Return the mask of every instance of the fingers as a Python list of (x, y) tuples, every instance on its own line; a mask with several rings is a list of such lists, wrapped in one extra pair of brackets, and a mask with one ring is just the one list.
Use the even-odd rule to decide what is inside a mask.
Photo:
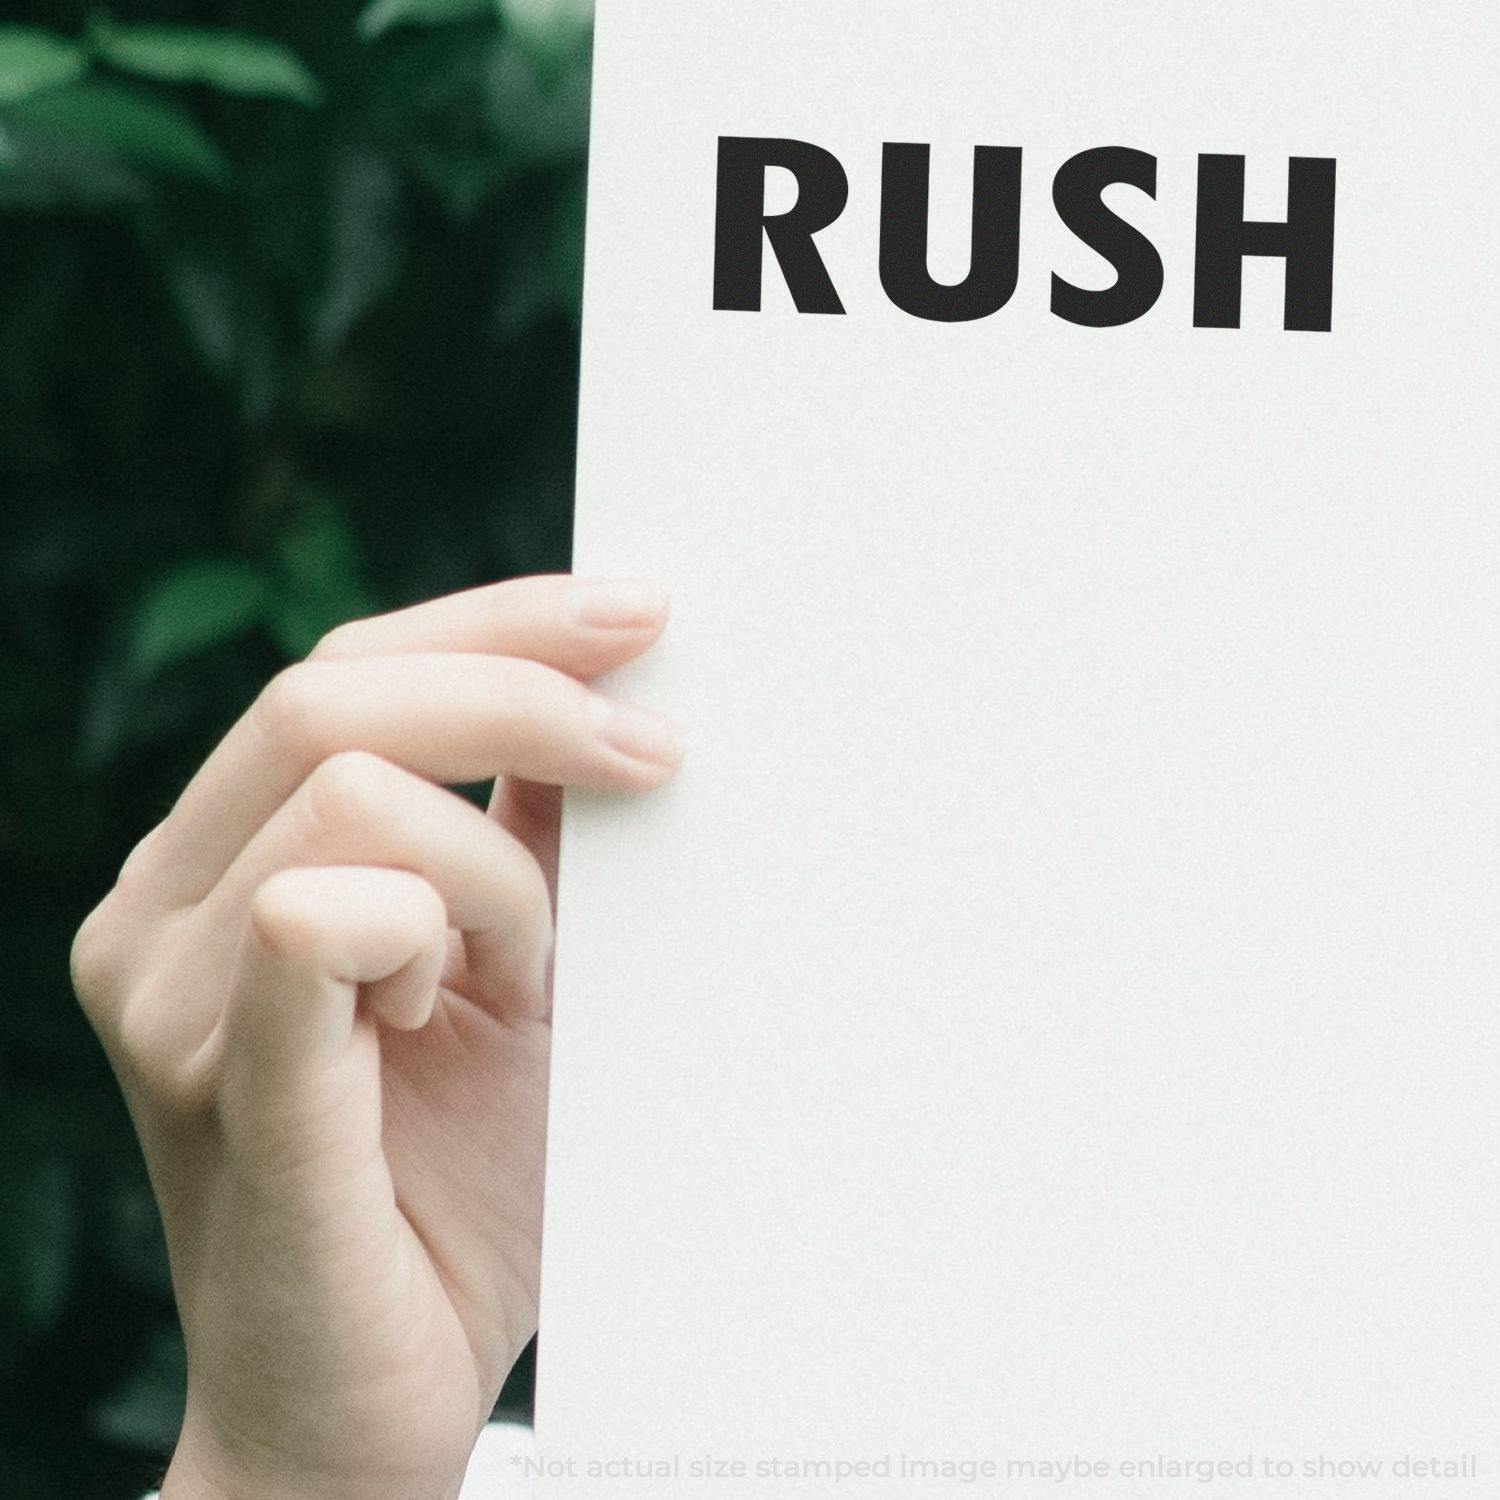
[(243, 1103), (278, 1099), (289, 1090), (320, 1083), (347, 1054), (353, 1036), (359, 987), (368, 986), (369, 1003), (390, 1025), (421, 1026), (430, 1015), (446, 950), (447, 912), (433, 886), (410, 872), (367, 868), (303, 868), (280, 871), (258, 887), (250, 903), (237, 985), (225, 1017), (225, 1086)]
[(540, 866), (554, 900), (557, 887), (562, 800), (562, 788), (511, 778), (500, 778), (494, 787), (489, 808), (489, 815), (522, 842)]
[(478, 655), (414, 655), (309, 662), (285, 671), (230, 732), (202, 768), (140, 857), (167, 905), (184, 905), (204, 898), (245, 843), (319, 763), (346, 750), (361, 749), (436, 781), (467, 784), (507, 774), (533, 781), (608, 790), (646, 790), (670, 778), (681, 756), (680, 737), (667, 721), (649, 711), (600, 696), (557, 670), (526, 660)]
[(244, 846), (198, 911), (206, 933), (238, 932), (243, 916), (280, 871), (305, 867), (379, 866), (413, 872), (441, 899), (448, 924), (464, 933), (467, 977), (475, 998), (528, 1013), (544, 1013), (552, 928), (549, 892), (542, 868), (517, 838), (461, 798), (367, 752), (345, 752), (322, 763)]
[(520, 579), (448, 596), (404, 610), (351, 623), (332, 631), (313, 654), (323, 660), (401, 654), (449, 652), (512, 656), (533, 660), (586, 680), (603, 674), (644, 651), (662, 633), (668, 606), (663, 591), (647, 583), (628, 580), (579, 580), (565, 574)]

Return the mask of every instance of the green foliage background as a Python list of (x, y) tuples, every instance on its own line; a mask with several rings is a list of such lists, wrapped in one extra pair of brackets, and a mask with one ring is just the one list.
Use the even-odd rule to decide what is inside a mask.
[[(0, 1493), (23, 1497), (136, 1495), (159, 1475), (181, 1407), (182, 1362), (157, 1220), (129, 1126), (100, 1052), (70, 997), (65, 966), (72, 932), (134, 843), (165, 811), (192, 768), (270, 674), (341, 619), (502, 576), (568, 564), (589, 43), (586, 0), (115, 0), (7, 0), (0, 35), (0, 934)], [(524, 1369), (502, 1401), (525, 1406)]]

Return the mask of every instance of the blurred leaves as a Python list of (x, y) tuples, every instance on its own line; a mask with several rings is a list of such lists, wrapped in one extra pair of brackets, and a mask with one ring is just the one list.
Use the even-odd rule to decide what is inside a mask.
[(375, 603), (360, 581), (353, 538), (346, 519), (331, 505), (320, 506), (300, 518), (279, 538), (276, 550), (276, 572), (267, 619), (277, 645), (288, 658), (299, 658), (310, 652), (322, 636), (341, 623), (375, 612)]
[(593, 17), (593, 0), (502, 0), (504, 12), (513, 29), (532, 51), (547, 54), (565, 53), (575, 47), (579, 39), (588, 34)]
[(397, 284), (402, 264), (402, 201), (398, 174), (390, 161), (368, 148), (352, 148), (334, 163), (329, 193), (327, 232), (327, 275), (317, 295), (309, 332), (317, 349), (325, 354), (336, 350), (360, 322)]
[(218, 185), (226, 183), (232, 171), (220, 147), (202, 130), (187, 110), (172, 100), (116, 83), (86, 80), (31, 95), (14, 105), (7, 116), (14, 125), (27, 128), (58, 141), (108, 150), (122, 161)]
[[(582, 0), (115, 0), (102, 20), (90, 0), (8, 0), (0, 41), (0, 667), (0, 931), (9, 982), (0, 1051), (0, 1467), (30, 1500), (81, 1494), (123, 1500), (150, 1486), (138, 1455), (165, 1456), (181, 1413), (182, 1368), (159, 1225), (119, 1093), (67, 986), (67, 944), (134, 842), (165, 814), (197, 764), (270, 676), (343, 620), (509, 574), (568, 566), (590, 11)], [(506, 1399), (525, 1406), (524, 1370)]]
[(0, 103), (8, 103), (39, 91), (76, 80), (88, 69), (86, 52), (78, 44), (38, 28), (11, 26), (0, 26)]
[(378, 610), (377, 601), (360, 576), (356, 545), (349, 519), (336, 502), (313, 491), (305, 495), (257, 560), (227, 557), (193, 559), (151, 579), (141, 594), (118, 649), (107, 653), (96, 676), (84, 743), (85, 764), (99, 766), (181, 729), (181, 714), (172, 711), (192, 678), (174, 674), (173, 669), (213, 661), (215, 652), (253, 634), (275, 650), (264, 659), (275, 664), (304, 657), (335, 626)]
[[(179, 85), (202, 85), (232, 95), (316, 105), (324, 98), (321, 84), (290, 48), (271, 40), (230, 30), (119, 23), (101, 14), (91, 17), (81, 42), (36, 27), (0, 26), (0, 106), (8, 106), (0, 126), (0, 166), (13, 165), (17, 155), (10, 136), (16, 126), (54, 141), (101, 149), (124, 161), (221, 186), (232, 176), (226, 153), (183, 104), (165, 94), (145, 92), (105, 77), (85, 77), (93, 63), (146, 80)], [(65, 180), (53, 174), (54, 194), (66, 197)], [(83, 206), (95, 206), (102, 195), (87, 192)], [(24, 202), (24, 196), (11, 194), (11, 203)]]
[(428, 26), (492, 15), (496, 13), (496, 0), (374, 0), (359, 17), (359, 31), (366, 39), (375, 39), (398, 26)]
[[(92, 213), (141, 206), (150, 198), (151, 184), (107, 144), (89, 143), (85, 135), (81, 144), (48, 133), (45, 111), (36, 133), (15, 126), (13, 111), (11, 127), (0, 131), (0, 211)], [(65, 123), (64, 134), (76, 132)]]
[(233, 558), (194, 560), (159, 577), (144, 592), (131, 627), (123, 669), (125, 682), (146, 685), (164, 670), (264, 625), (284, 657), (295, 660), (309, 653), (322, 636), (341, 623), (375, 612), (375, 603), (359, 577), (355, 545), (347, 520), (333, 505), (323, 504), (300, 514), (275, 542), (272, 558), (264, 568)]
[(166, 282), (166, 290), (189, 341), (205, 368), (217, 377), (230, 400), (246, 421), (264, 422), (274, 409), (280, 386), (278, 321), (270, 290), (262, 277), (235, 252), (196, 242), (185, 227), (151, 221), (142, 227)]
[(86, 36), (92, 53), (116, 68), (144, 77), (174, 83), (200, 83), (234, 94), (256, 97), (278, 98), (309, 106), (319, 104), (324, 94), (319, 82), (291, 50), (272, 41), (231, 31), (151, 25), (121, 25), (101, 16), (92, 19)]
[(246, 563), (230, 559), (194, 561), (166, 575), (146, 591), (131, 636), (127, 670), (138, 679), (147, 680), (166, 667), (245, 631), (264, 620), (270, 596), (265, 579)]
[(168, 667), (263, 625), (285, 658), (294, 659), (307, 655), (324, 635), (338, 625), (375, 611), (375, 603), (358, 576), (354, 542), (346, 519), (332, 506), (320, 506), (301, 516), (276, 540), (273, 560), (264, 570), (235, 559), (194, 561), (162, 577), (145, 594), (131, 633), (126, 672), (143, 684)]

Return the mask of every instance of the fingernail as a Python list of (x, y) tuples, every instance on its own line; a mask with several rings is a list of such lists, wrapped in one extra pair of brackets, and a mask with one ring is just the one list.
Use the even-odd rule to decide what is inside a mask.
[(644, 627), (656, 623), (667, 610), (666, 592), (654, 585), (640, 580), (598, 580), (577, 582), (570, 591), (570, 602), (575, 620), (585, 627), (611, 629)]
[(662, 766), (675, 766), (683, 756), (683, 737), (676, 725), (662, 715), (636, 705), (596, 696), (592, 704), (600, 739), (614, 749), (634, 759)]

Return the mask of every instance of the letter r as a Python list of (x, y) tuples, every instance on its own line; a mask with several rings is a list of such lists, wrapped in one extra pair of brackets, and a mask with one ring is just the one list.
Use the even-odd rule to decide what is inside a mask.
[[(714, 289), (714, 309), (755, 312), (761, 310), (764, 244), (769, 240), (799, 313), (843, 314), (845, 310), (812, 237), (838, 219), (848, 201), (848, 178), (841, 164), (830, 152), (809, 143), (776, 138), (722, 137), (719, 142)], [(798, 197), (792, 209), (778, 216), (765, 213), (765, 176), (772, 165), (790, 171), (798, 181)]]

